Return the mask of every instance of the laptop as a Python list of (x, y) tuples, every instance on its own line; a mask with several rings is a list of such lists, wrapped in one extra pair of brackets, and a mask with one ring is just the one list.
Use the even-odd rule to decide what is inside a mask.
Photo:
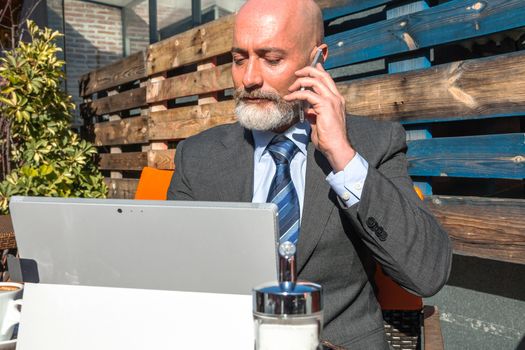
[(15, 196), (11, 198), (10, 209), (25, 281), (55, 284), (148, 289), (249, 295), (254, 286), (277, 279), (277, 207), (273, 204), (169, 201), (147, 201), (104, 199), (82, 199)]

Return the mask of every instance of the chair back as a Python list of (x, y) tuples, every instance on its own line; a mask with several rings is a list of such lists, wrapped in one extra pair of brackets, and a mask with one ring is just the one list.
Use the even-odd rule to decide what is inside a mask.
[(174, 171), (170, 170), (161, 170), (149, 167), (143, 167), (134, 198), (136, 200), (167, 200), (167, 193)]

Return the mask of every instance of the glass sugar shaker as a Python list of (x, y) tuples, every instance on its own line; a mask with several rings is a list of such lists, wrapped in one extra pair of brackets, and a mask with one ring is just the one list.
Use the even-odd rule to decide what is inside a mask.
[(279, 283), (269, 283), (258, 287), (253, 290), (253, 310), (255, 330), (255, 350), (316, 350), (321, 349), (320, 342), (320, 336), (323, 321), (322, 314), (323, 307), (322, 300), (322, 289), (320, 285), (308, 282), (298, 282), (296, 278), (296, 246), (290, 242), (284, 242), (279, 247)]

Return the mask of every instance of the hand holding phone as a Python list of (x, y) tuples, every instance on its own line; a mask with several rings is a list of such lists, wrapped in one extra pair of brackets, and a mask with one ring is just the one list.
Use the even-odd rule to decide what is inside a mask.
[[(318, 48), (315, 55), (313, 60), (310, 66), (315, 68), (318, 63), (323, 63), (322, 49)], [(305, 119), (304, 110), (310, 107), (309, 106), (308, 102), (304, 101), (301, 102), (301, 107), (299, 111), (299, 117), (301, 124)], [(306, 87), (301, 87), (300, 91), (304, 91)]]
[(324, 43), (321, 50), (317, 49), (312, 65), (295, 72), (298, 77), (289, 88), (290, 93), (282, 97), (287, 102), (298, 101), (297, 105), (300, 109), (300, 118), (304, 118), (305, 110), (314, 109), (314, 115), (309, 115), (308, 121), (311, 122), (310, 129), (310, 139), (315, 148), (326, 157), (334, 173), (344, 170), (356, 153), (350, 142), (347, 129), (345, 99), (338, 89), (337, 85), (330, 75), (322, 66), (316, 65), (321, 62), (323, 49), (327, 49)]

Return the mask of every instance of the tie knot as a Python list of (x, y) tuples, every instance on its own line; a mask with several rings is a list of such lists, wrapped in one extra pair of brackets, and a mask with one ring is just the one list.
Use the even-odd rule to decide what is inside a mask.
[(290, 163), (293, 158), (298, 151), (298, 147), (289, 139), (282, 135), (275, 136), (267, 147), (267, 148), (274, 160), (276, 164), (283, 164)]

